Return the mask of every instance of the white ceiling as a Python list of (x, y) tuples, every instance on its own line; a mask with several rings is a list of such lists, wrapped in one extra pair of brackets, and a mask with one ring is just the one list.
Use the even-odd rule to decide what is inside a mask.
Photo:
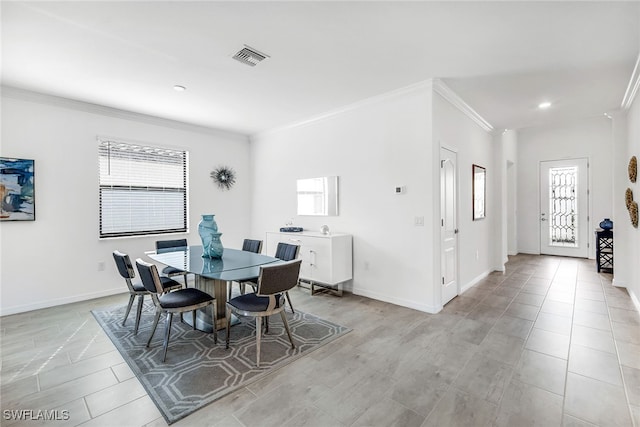
[[(10, 86), (204, 126), (252, 134), (304, 120), (380, 94), (438, 77), (497, 129), (511, 129), (594, 116), (620, 108), (640, 47), (640, 2), (528, 2), (336, 1), (256, 2), (234, 1), (118, 1), (62, 2), (2, 1), (2, 85)], [(271, 56), (256, 67), (246, 66), (230, 57), (246, 44)], [(535, 106), (544, 99), (555, 103), (548, 111), (538, 111)], [(187, 86), (186, 92), (176, 92), (172, 88), (176, 84)]]

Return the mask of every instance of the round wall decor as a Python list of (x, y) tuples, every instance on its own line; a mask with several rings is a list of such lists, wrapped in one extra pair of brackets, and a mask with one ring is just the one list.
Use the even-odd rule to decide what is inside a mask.
[(638, 169), (636, 156), (632, 156), (629, 162), (628, 169), (629, 178), (632, 183), (635, 183), (637, 178), (637, 169)]
[(235, 172), (231, 167), (222, 166), (213, 170), (210, 175), (213, 180), (218, 186), (221, 190), (229, 190), (234, 184), (236, 180)]

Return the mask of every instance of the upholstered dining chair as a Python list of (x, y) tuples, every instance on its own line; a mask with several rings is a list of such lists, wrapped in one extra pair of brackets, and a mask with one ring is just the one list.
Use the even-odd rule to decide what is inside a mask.
[[(161, 313), (166, 313), (166, 327), (163, 348), (163, 362), (165, 361), (170, 337), (171, 327), (174, 312), (181, 315), (185, 312), (191, 311), (193, 316), (193, 329), (196, 330), (196, 310), (210, 305), (212, 308), (212, 319), (216, 319), (216, 311), (213, 297), (207, 293), (195, 288), (186, 288), (163, 294), (162, 291), (162, 283), (156, 267), (154, 264), (147, 263), (140, 259), (136, 259), (136, 264), (140, 277), (145, 288), (150, 294), (156, 308), (153, 326), (149, 339), (146, 346), (149, 347), (156, 330)], [(214, 342), (217, 343), (217, 332), (214, 326), (213, 330), (214, 338)]]
[[(183, 248), (188, 246), (187, 239), (177, 239), (175, 240), (163, 240), (155, 242), (156, 252), (165, 251), (174, 248)], [(162, 269), (162, 273), (168, 277), (178, 276), (182, 275), (184, 279), (184, 284), (187, 288), (187, 272), (183, 270), (174, 267), (166, 266)]]
[[(276, 248), (275, 258), (277, 258), (283, 261), (290, 261), (295, 260), (298, 256), (299, 251), (300, 247), (299, 245), (290, 244), (279, 242)], [(253, 278), (242, 282), (250, 285), (254, 288), (254, 292), (257, 288), (257, 278)], [(292, 313), (295, 313), (288, 291), (284, 293)], [(268, 322), (267, 325), (268, 328)]]
[(262, 329), (262, 318), (279, 313), (293, 349), (295, 344), (292, 338), (284, 310), (285, 301), (284, 294), (298, 283), (301, 260), (295, 260), (279, 264), (261, 266), (257, 284), (257, 292), (240, 295), (230, 300), (226, 304), (226, 348), (229, 348), (231, 316), (233, 312), (237, 315), (254, 317), (256, 322), (256, 366), (260, 366), (261, 341)]
[[(275, 257), (283, 261), (288, 261), (295, 260), (298, 256), (300, 246), (298, 245), (289, 244), (280, 242), (277, 246), (276, 250)], [(286, 299), (292, 312), (295, 313), (291, 301), (288, 291), (285, 292)]]
[[(260, 254), (262, 250), (262, 240), (244, 239), (242, 249), (244, 251)], [(255, 283), (248, 281), (241, 281), (237, 282), (239, 286), (241, 295), (245, 293), (246, 283), (254, 287)], [(232, 294), (233, 282), (231, 282), (229, 286), (228, 295), (228, 299), (231, 299)]]
[[(129, 301), (127, 307), (122, 324), (124, 326), (128, 317), (136, 295), (138, 298), (138, 302), (135, 325), (134, 334), (138, 332), (142, 309), (145, 295), (149, 295), (149, 293), (143, 285), (138, 281), (134, 282), (135, 274), (131, 261), (128, 255), (117, 250), (114, 250), (113, 255), (119, 274), (125, 279), (130, 295)], [(173, 290), (181, 288), (181, 284), (167, 277), (162, 277), (161, 282), (163, 293)]]

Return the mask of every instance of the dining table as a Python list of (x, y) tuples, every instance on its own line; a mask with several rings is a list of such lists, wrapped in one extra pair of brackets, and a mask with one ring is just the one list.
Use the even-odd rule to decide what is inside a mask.
[[(198, 311), (196, 319), (196, 328), (210, 333), (214, 326), (216, 330), (224, 329), (226, 325), (226, 307), (228, 287), (232, 281), (241, 281), (255, 278), (259, 276), (261, 266), (282, 262), (278, 258), (225, 247), (221, 258), (213, 258), (203, 255), (203, 246), (187, 246), (185, 247), (177, 247), (145, 252), (147, 256), (156, 262), (182, 270), (195, 275), (195, 287), (208, 293), (215, 297), (216, 311), (216, 319), (212, 319), (210, 312), (203, 310)], [(185, 321), (189, 322), (191, 316), (185, 316)]]

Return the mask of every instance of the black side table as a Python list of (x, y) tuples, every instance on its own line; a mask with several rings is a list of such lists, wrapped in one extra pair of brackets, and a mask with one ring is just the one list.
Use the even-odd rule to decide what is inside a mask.
[(606, 272), (613, 273), (613, 230), (596, 230), (596, 251), (597, 273), (602, 271)]

